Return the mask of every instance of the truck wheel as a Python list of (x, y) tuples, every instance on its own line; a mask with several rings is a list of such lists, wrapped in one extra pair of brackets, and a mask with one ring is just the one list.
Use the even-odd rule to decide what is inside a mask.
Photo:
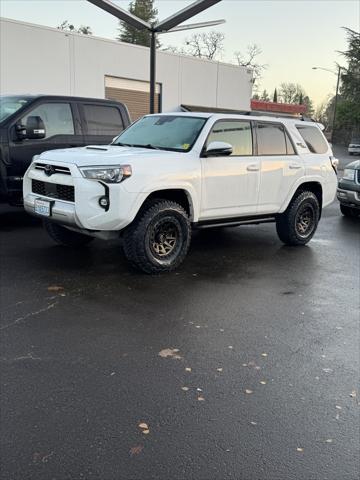
[(351, 207), (350, 207), (340, 204), (340, 210), (343, 215), (347, 217), (356, 217), (360, 212)]
[(316, 231), (320, 215), (320, 209), (318, 200), (315, 194), (310, 191), (304, 191), (298, 193), (291, 201), (286, 211), (278, 216), (276, 222), (276, 227), (278, 235), (281, 241), (289, 245), (304, 245), (310, 241)]
[(44, 220), (44, 227), (49, 235), (57, 244), (70, 247), (80, 247), (85, 245), (91, 242), (94, 238), (90, 236), (79, 233), (68, 229), (62, 226), (47, 220)]
[(168, 272), (178, 267), (183, 261), (189, 249), (191, 238), (191, 227), (188, 215), (180, 205), (172, 201), (158, 199), (145, 205), (134, 221), (125, 231), (123, 237), (123, 246), (125, 255), (130, 262), (137, 268), (149, 274), (155, 274), (163, 272)]

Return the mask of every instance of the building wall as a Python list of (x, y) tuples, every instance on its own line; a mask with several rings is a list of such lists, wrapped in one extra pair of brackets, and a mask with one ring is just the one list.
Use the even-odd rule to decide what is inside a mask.
[[(50, 28), (7, 19), (0, 19), (0, 94), (37, 93), (84, 96), (105, 98), (105, 76), (110, 76), (145, 81), (149, 80), (149, 48), (142, 47), (100, 38), (69, 33)], [(179, 55), (159, 51), (157, 57), (157, 82), (162, 83), (162, 103), (163, 111), (178, 110), (181, 104), (199, 105), (206, 107), (229, 108), (239, 110), (250, 110), (251, 85), (252, 72), (246, 68)]]

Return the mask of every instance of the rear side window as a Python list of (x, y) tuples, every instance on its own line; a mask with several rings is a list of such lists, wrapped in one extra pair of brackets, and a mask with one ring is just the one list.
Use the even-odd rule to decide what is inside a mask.
[(29, 116), (39, 116), (44, 123), (46, 131), (46, 138), (52, 137), (56, 135), (74, 135), (74, 124), (70, 104), (66, 103), (45, 103), (36, 107), (32, 110), (24, 117), (21, 120), (22, 125), (26, 125)]
[(248, 156), (253, 154), (252, 136), (251, 123), (246, 121), (218, 121), (213, 127), (207, 141), (207, 146), (212, 142), (216, 141), (229, 143), (233, 148), (232, 156)]
[(118, 135), (124, 128), (122, 118), (120, 112), (116, 107), (99, 105), (83, 105), (83, 109), (86, 123), (87, 123), (87, 133), (90, 135)]
[(296, 127), (306, 144), (310, 152), (319, 154), (326, 153), (328, 149), (327, 143), (321, 131), (317, 127), (298, 125)]
[(282, 125), (267, 123), (257, 123), (257, 135), (258, 151), (258, 155), (287, 155), (287, 150), (285, 133), (284, 129)]

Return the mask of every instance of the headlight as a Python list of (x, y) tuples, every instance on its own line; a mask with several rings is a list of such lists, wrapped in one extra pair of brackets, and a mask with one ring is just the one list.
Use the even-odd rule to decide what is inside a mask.
[(120, 183), (132, 175), (132, 170), (130, 165), (121, 165), (117, 166), (108, 166), (86, 167), (80, 168), (82, 175), (86, 178), (104, 182), (107, 183)]
[(355, 170), (353, 169), (346, 169), (345, 167), (343, 177), (343, 179), (346, 180), (354, 181), (355, 177)]

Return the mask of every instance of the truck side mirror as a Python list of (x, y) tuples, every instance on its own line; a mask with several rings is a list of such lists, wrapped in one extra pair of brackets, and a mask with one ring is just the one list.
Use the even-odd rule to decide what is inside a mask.
[(204, 151), (204, 156), (208, 157), (213, 156), (228, 156), (232, 154), (233, 152), (233, 147), (229, 143), (217, 141), (212, 141), (206, 148), (205, 153)]
[(45, 138), (46, 134), (46, 130), (43, 121), (40, 116), (29, 116), (27, 119), (26, 125), (20, 124), (20, 123), (15, 126), (15, 129), (17, 137), (22, 140), (25, 139), (40, 139)]

